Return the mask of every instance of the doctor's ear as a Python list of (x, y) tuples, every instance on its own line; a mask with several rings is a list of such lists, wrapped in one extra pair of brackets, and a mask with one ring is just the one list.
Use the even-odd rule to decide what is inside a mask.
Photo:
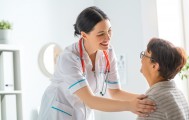
[(87, 34), (85, 32), (81, 31), (81, 36), (84, 40), (85, 39), (87, 38)]

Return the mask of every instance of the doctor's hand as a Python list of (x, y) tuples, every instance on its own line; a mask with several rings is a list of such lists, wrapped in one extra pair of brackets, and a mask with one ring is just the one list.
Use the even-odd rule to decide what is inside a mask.
[(138, 115), (139, 116), (143, 117), (147, 116), (145, 117), (149, 116), (150, 113), (155, 111), (156, 109), (156, 105), (154, 101), (147, 99), (147, 96), (145, 95), (140, 95), (129, 102), (131, 102), (130, 106), (131, 104), (130, 108), (131, 112), (132, 112)]

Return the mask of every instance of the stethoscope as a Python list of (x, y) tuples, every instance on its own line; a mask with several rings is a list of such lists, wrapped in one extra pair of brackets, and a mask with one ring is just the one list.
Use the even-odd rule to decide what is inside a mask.
[[(104, 50), (103, 52), (105, 56), (106, 60), (106, 68), (104, 72), (105, 76), (105, 78), (103, 82), (102, 88), (100, 93), (103, 97), (106, 93), (107, 86), (108, 80), (108, 75), (110, 71), (110, 63), (108, 55), (106, 51)], [(79, 41), (79, 50), (81, 62), (83, 74), (85, 75), (85, 71), (86, 73), (85, 68), (85, 63), (83, 58), (83, 54), (82, 41), (82, 37)]]

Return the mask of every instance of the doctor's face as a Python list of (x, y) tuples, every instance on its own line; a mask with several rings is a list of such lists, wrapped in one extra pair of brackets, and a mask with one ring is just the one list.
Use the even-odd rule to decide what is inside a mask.
[(86, 35), (87, 36), (87, 40), (91, 45), (94, 49), (99, 50), (97, 49), (103, 50), (107, 50), (109, 46), (111, 35), (112, 34), (110, 21), (107, 19), (105, 20), (103, 20), (96, 24), (91, 32)]

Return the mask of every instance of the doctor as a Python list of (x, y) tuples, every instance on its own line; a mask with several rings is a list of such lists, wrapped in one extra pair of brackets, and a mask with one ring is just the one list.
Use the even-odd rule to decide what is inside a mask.
[[(110, 21), (106, 14), (97, 7), (88, 7), (81, 12), (77, 18), (76, 22), (74, 26), (75, 30), (75, 35), (81, 37), (79, 41), (67, 47), (62, 54), (58, 58), (54, 74), (52, 78), (52, 83), (46, 90), (43, 96), (39, 116), (39, 120), (94, 120), (93, 109), (110, 112), (119, 111), (130, 111), (140, 116), (147, 116), (156, 109), (155, 104), (151, 101), (144, 99), (148, 96), (134, 94), (121, 90), (119, 81), (119, 77), (116, 64), (116, 58), (113, 49), (110, 44), (110, 40), (112, 32)], [(111, 98), (106, 98), (102, 97), (108, 92)]]

